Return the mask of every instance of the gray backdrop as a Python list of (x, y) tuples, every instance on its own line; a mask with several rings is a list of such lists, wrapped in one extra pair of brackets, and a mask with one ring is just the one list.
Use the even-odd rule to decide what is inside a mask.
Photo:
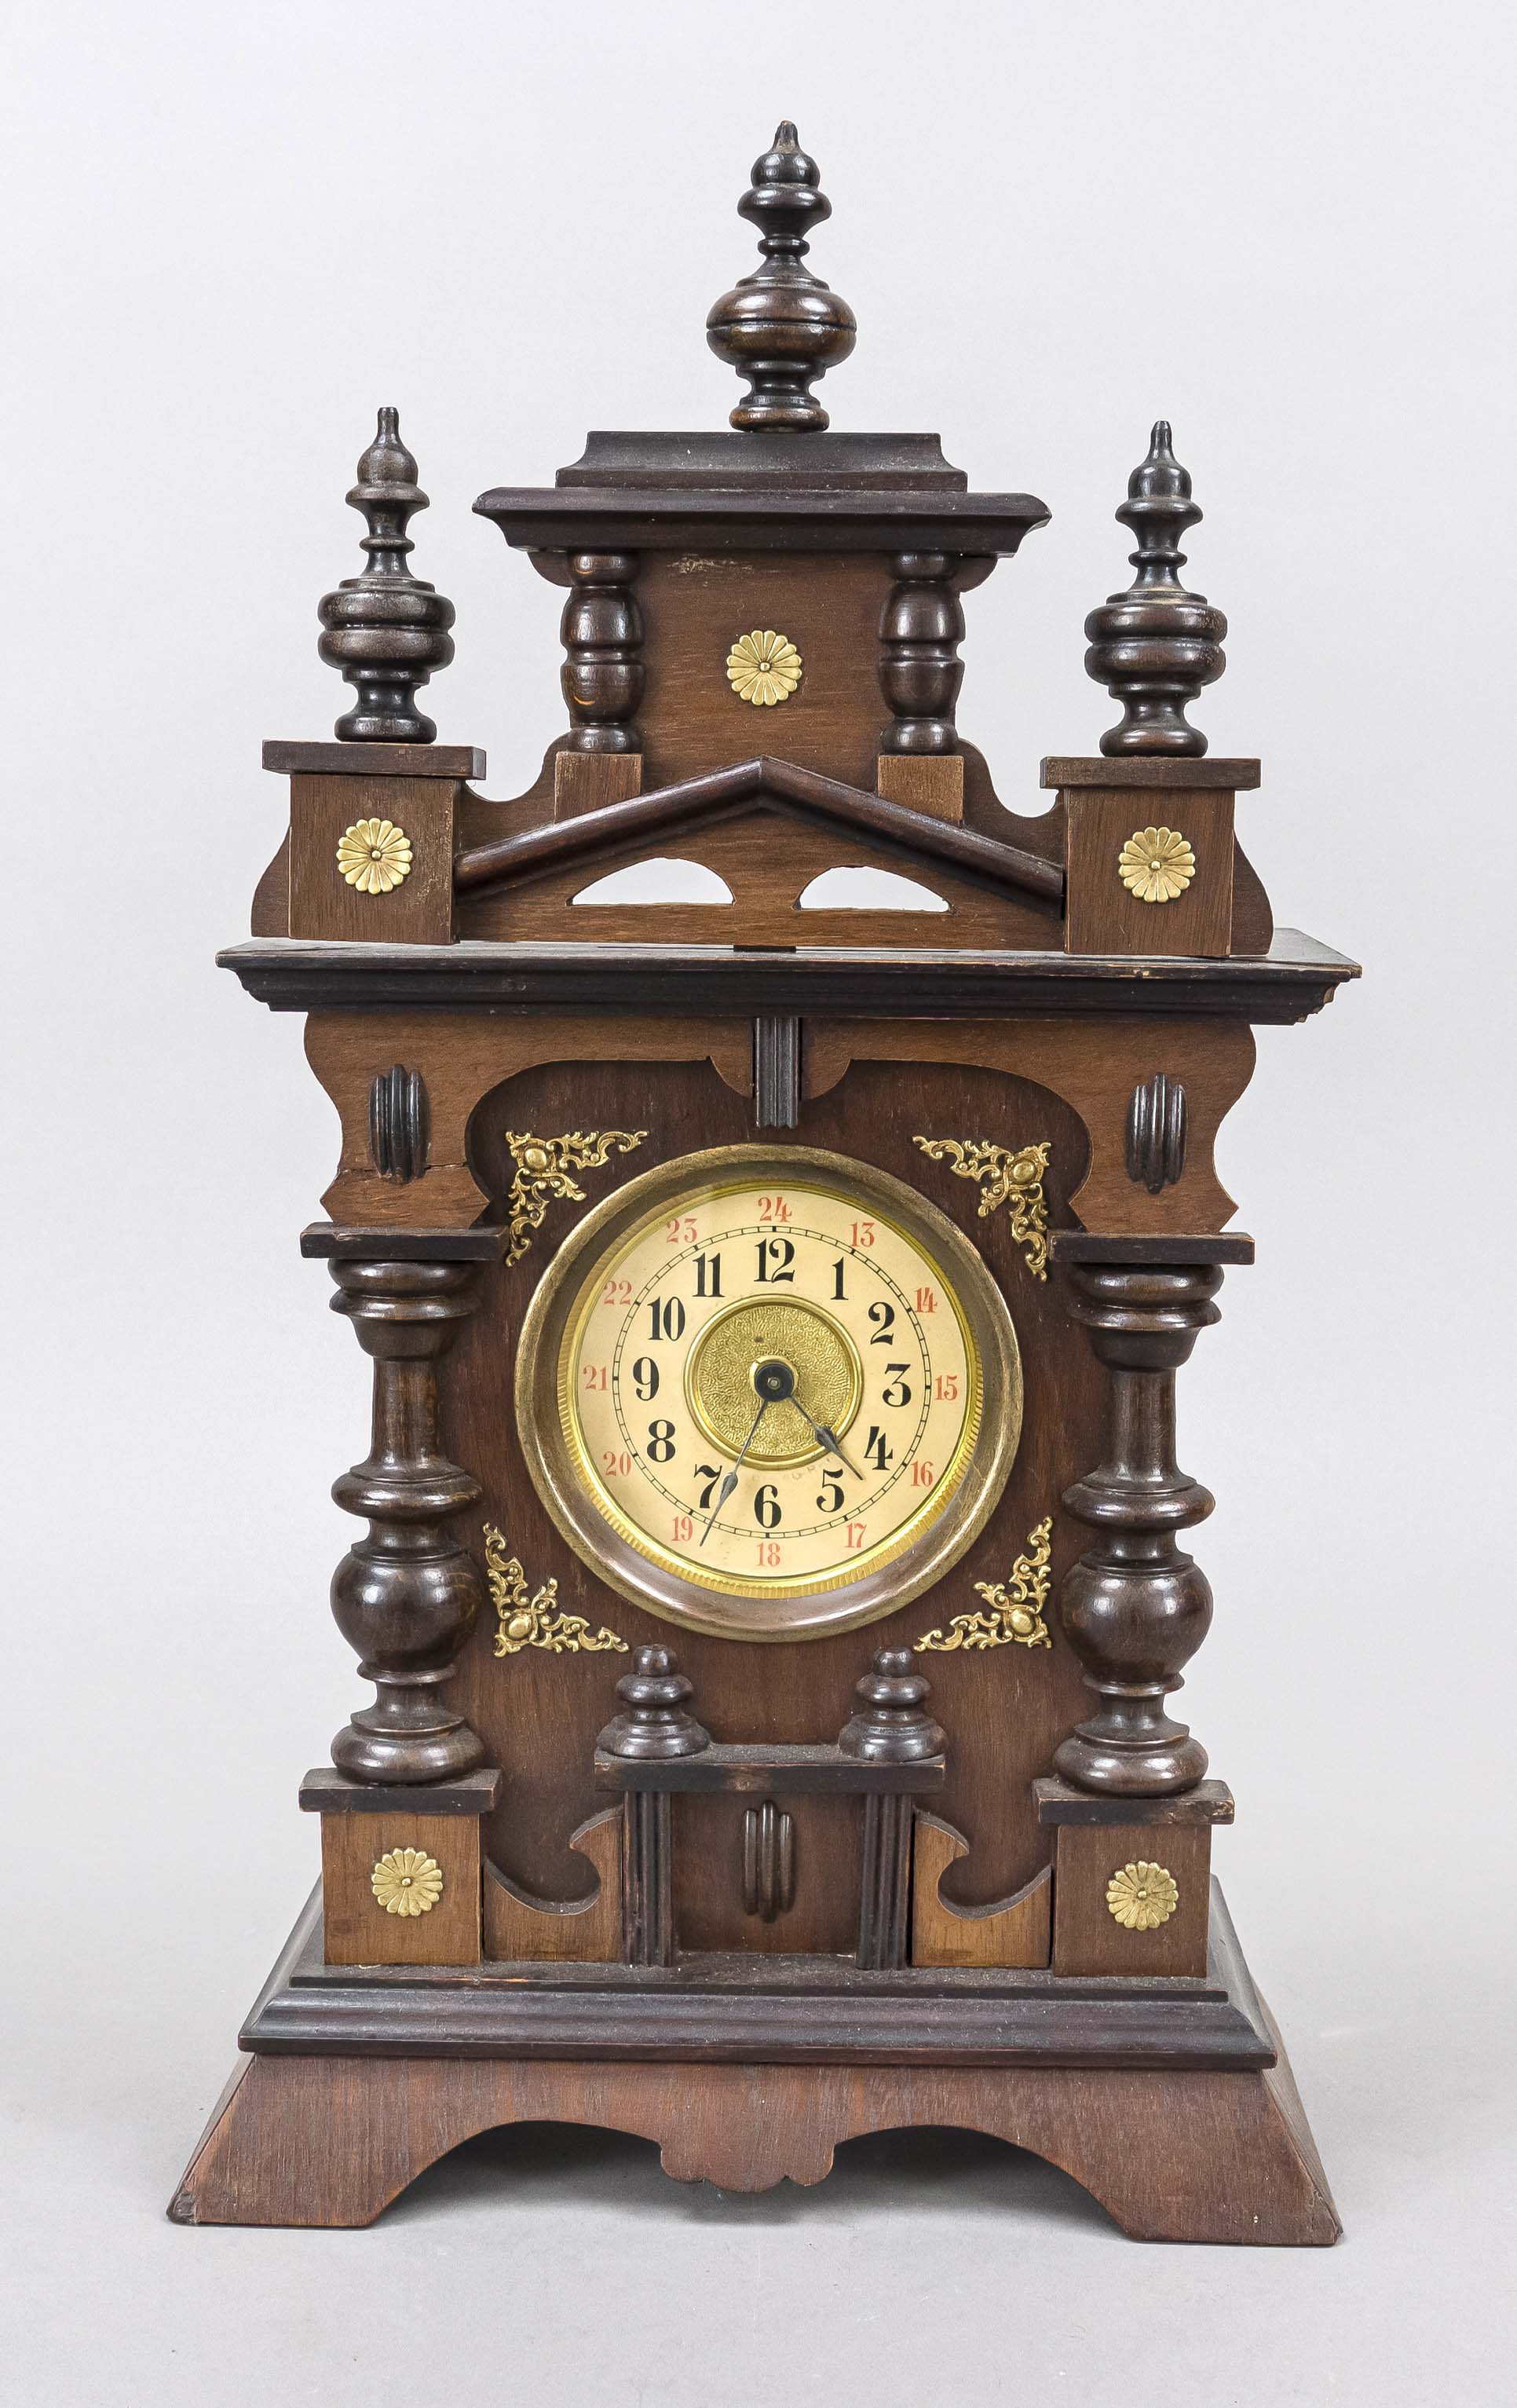
[[(4, 138), (8, 789), (4, 860), (13, 1629), (5, 1742), (10, 2216), (0, 2354), (27, 2402), (431, 2401), (470, 2386), (546, 2407), (1040, 2398), (1100, 2403), (1496, 2401), (1510, 2344), (1511, 1853), (1508, 1381), (1511, 837), (1510, 11), (1470, 5), (730, 6), (53, 6), (11, 17)], [(1110, 708), (1081, 673), (1083, 613), (1128, 576), (1112, 511), (1161, 412), (1205, 508), (1190, 574), (1230, 616), (1229, 671), (1195, 713), (1219, 752), (1264, 756), (1239, 824), (1278, 912), (1361, 957), (1369, 974), (1315, 1023), (1261, 1034), (1257, 1080), (1224, 1132), (1219, 1166), (1260, 1249), (1183, 1380), (1182, 1458), (1222, 1500), (1198, 1544), (1219, 1607), (1184, 1704), (1239, 1804), (1217, 1854), (1245, 1944), (1283, 2023), (1349, 2236), (1326, 2255), (1138, 2248), (1057, 2173), (970, 2139), (862, 2143), (823, 2189), (740, 2200), (669, 2185), (644, 2145), (593, 2136), (478, 2143), (365, 2237), (176, 2230), (161, 2211), (233, 2058), (234, 2033), (315, 1870), (293, 1787), (359, 1694), (324, 1589), (349, 1531), (326, 1487), (364, 1447), (365, 1371), (294, 1241), (335, 1163), (335, 1118), (301, 1060), (299, 1022), (267, 1016), (212, 968), (279, 838), (284, 790), (258, 768), (261, 738), (325, 736), (342, 696), (314, 652), (316, 599), (360, 562), (344, 493), (380, 402), (394, 402), (432, 496), (416, 562), (458, 605), (458, 662), (432, 689), (442, 738), (488, 746), (491, 794), (520, 791), (558, 726), (556, 598), (468, 508), (487, 483), (546, 481), (592, 425), (718, 426), (737, 388), (703, 346), (704, 311), (753, 255), (733, 206), (779, 115), (794, 115), (837, 207), (812, 258), (858, 312), (857, 355), (824, 388), (839, 427), (936, 427), (974, 482), (1039, 492), (1054, 518), (972, 601), (962, 720), (1018, 809), (1034, 808), (1041, 752), (1091, 751)]]

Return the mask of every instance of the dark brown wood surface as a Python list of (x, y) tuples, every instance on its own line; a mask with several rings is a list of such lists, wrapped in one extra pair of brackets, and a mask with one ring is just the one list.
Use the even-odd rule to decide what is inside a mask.
[[(1225, 792), (1193, 791), (1168, 801), (1152, 791), (1074, 789), (1067, 791), (1067, 888), (1065, 943), (1070, 953), (1166, 953), (1193, 957), (1226, 955), (1231, 951), (1234, 861), (1233, 796)], [(1122, 851), (1130, 837), (1156, 824), (1168, 826), (1188, 839), (1195, 858), (1195, 877), (1183, 893), (1165, 902), (1146, 903), (1124, 887), (1118, 868)]]
[[(322, 1815), (322, 1845), (325, 1960), (332, 1965), (477, 1965), (480, 1956), (480, 1855), (478, 1815), (428, 1815), (421, 1799), (409, 1813), (392, 1810), (372, 1816), (348, 1812)], [(432, 1857), (443, 1874), (442, 1893), (430, 1911), (413, 1916), (389, 1913), (374, 1895), (371, 1877), (381, 1856), (399, 1849), (419, 1850)]]
[(487, 1957), (515, 1961), (621, 1962), (623, 1956), (622, 1865), (622, 1813), (618, 1806), (597, 1813), (568, 1836), (568, 1846), (588, 1861), (596, 1875), (596, 1886), (587, 1896), (565, 1902), (535, 1899), (486, 1862), (483, 1870), (483, 1945)]
[(570, 2122), (633, 2132), (657, 2143), (666, 2173), (742, 2192), (823, 2180), (841, 2143), (869, 2131), (943, 2124), (990, 2133), (1063, 2167), (1135, 2238), (1258, 2245), (1330, 2245), (1342, 2230), (1284, 2056), (1268, 2071), (1230, 2073), (907, 2067), (568, 2063), (265, 2057), (247, 2060), (196, 2149), (168, 2212), (178, 2223), (350, 2227), (369, 2224), (422, 2170), (475, 2133), (515, 2122)]
[(940, 1898), (942, 1874), (969, 1853), (967, 1841), (949, 1824), (919, 1808), (914, 1818), (910, 1962), (915, 1966), (1041, 1967), (1050, 1963), (1052, 1867), (1046, 1866), (1010, 1898), (959, 1909)]
[[(1001, 1580), (1038, 1521), (1053, 1512), (1054, 1574), (1068, 1564), (1079, 1539), (1057, 1507), (1071, 1464), (1095, 1459), (1104, 1376), (1066, 1320), (1056, 1284), (1033, 1281), (1003, 1219), (977, 1220), (978, 1189), (945, 1177), (934, 1198), (980, 1250), (1006, 1291), (1022, 1336), (1027, 1387), (1023, 1443), (1000, 1506), (946, 1585), (864, 1631), (788, 1647), (749, 1646), (682, 1630), (677, 1643), (705, 1726), (721, 1742), (833, 1742), (852, 1688), (878, 1646), (908, 1647), (928, 1627), (974, 1603), (973, 1582)], [(566, 1834), (602, 1801), (593, 1784), (592, 1756), (625, 1658), (522, 1653), (503, 1661), (494, 1655), (488, 1618), (479, 1626), (449, 1692), (506, 1772), (506, 1798), (488, 1828), (487, 1853), (505, 1873), (540, 1898), (583, 1896), (584, 1865), (566, 1851)], [(1027, 1784), (1080, 1714), (1082, 1693), (1072, 1655), (1060, 1645), (934, 1659), (934, 1713), (952, 1737), (942, 1813), (973, 1838), (975, 1889), (949, 1876), (958, 1903), (1012, 1894), (1049, 1858)], [(452, 1443), (485, 1486), (478, 1515), (502, 1528), (532, 1582), (557, 1573), (563, 1608), (612, 1627), (634, 1647), (665, 1642), (669, 1631), (565, 1554), (516, 1448), (511, 1412), (512, 1339), (551, 1239), (511, 1270), (486, 1271), (479, 1311), (450, 1365), (446, 1408)], [(504, 1128), (650, 1127), (633, 1164), (640, 1169), (713, 1143), (751, 1141), (751, 1104), (700, 1066), (608, 1063), (522, 1071), (476, 1114), (471, 1166), (486, 1191), (502, 1194), (510, 1175)], [(870, 1161), (920, 1186), (921, 1093), (888, 1065), (862, 1064), (807, 1109), (796, 1140)], [(1053, 1141), (1052, 1216), (1063, 1220), (1067, 1180), (1085, 1151), (1073, 1115), (1049, 1094), (992, 1072), (948, 1065), (931, 1078), (935, 1126)], [(818, 1946), (841, 1954), (856, 1945), (857, 1821), (815, 1797), (786, 1799), (795, 1822), (796, 1914)], [(676, 1846), (677, 1918), (689, 1945), (748, 1946), (755, 1928), (743, 1913), (740, 1815), (711, 1819), (706, 1845)]]
[(1344, 982), (1360, 976), (1358, 965), (1297, 930), (1279, 929), (1263, 957), (1219, 959), (1067, 956), (1064, 952), (887, 945), (841, 953), (807, 943), (781, 957), (723, 947), (548, 945), (524, 941), (495, 953), (449, 946), (285, 944), (270, 939), (230, 945), (216, 957), (256, 998), (278, 1011), (431, 1011), (437, 1007), (688, 1015), (783, 1010), (827, 1017), (870, 1015), (881, 1019), (920, 1015), (925, 988), (937, 1019), (1083, 1014), (1216, 1019), (1271, 1025), (1292, 1025), (1322, 1010)]
[[(1056, 1972), (1125, 1975), (1147, 1973), (1202, 1975), (1208, 1962), (1210, 1831), (1209, 1824), (1156, 1827), (1064, 1823), (1058, 1827), (1054, 1864), (1052, 1966)], [(1161, 1864), (1178, 1885), (1179, 1901), (1168, 1920), (1149, 1930), (1124, 1928), (1112, 1914), (1107, 1901), (1108, 1885), (1129, 1863)]]
[[(325, 774), (295, 776), (292, 781), (289, 929), (293, 937), (353, 942), (444, 943), (453, 928), (451, 869), (456, 787), (441, 780), (372, 776), (364, 779)], [(403, 829), (412, 847), (410, 872), (387, 893), (365, 893), (347, 883), (336, 863), (339, 841), (350, 827), (369, 819), (387, 820)]]

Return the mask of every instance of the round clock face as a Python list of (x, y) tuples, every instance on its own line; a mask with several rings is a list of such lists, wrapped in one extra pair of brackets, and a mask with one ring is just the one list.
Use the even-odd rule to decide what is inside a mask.
[(736, 1638), (817, 1636), (883, 1614), (939, 1576), (982, 1526), (1009, 1470), (1021, 1424), (1021, 1371), (1009, 1315), (980, 1257), (950, 1222), (902, 1183), (869, 1167), (808, 1149), (752, 1146), (683, 1158), (634, 1180), (585, 1219), (545, 1274), (523, 1326), (517, 1377), (518, 1426), (536, 1482), (562, 1531), (602, 1577), (654, 1612)]

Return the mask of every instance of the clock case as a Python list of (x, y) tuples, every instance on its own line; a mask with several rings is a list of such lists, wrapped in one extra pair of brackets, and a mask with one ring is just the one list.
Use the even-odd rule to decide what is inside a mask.
[[(303, 1240), (373, 1365), (373, 1448), (333, 1492), (366, 1526), (333, 1578), (333, 1612), (375, 1690), (299, 1790), (321, 1831), (322, 1875), (240, 2038), (245, 2056), (171, 2206), (182, 2222), (358, 2224), (460, 2139), (515, 2119), (600, 2122), (658, 2140), (669, 2172), (741, 2187), (821, 2177), (839, 2139), (909, 2122), (963, 2122), (1063, 2164), (1136, 2236), (1321, 2243), (1339, 2229), (1284, 2057), (1210, 1877), (1210, 1835), (1234, 1804), (1169, 1701), (1211, 1615), (1209, 1585), (1180, 1540), (1213, 1501), (1175, 1460), (1175, 1385), (1228, 1268), (1253, 1257), (1212, 1165), (1216, 1131), (1252, 1071), (1253, 1030), (1315, 1013), (1355, 966), (1273, 920), (1233, 825), (1259, 763), (1212, 759), (1186, 710), (1223, 666), (1223, 614), (1181, 584), (1180, 540), (1201, 515), (1161, 423), (1122, 504), (1138, 575), (1087, 620), (1087, 666), (1122, 707), (1095, 754), (1045, 760), (1046, 809), (1011, 810), (957, 724), (965, 596), (1050, 515), (1030, 494), (972, 492), (932, 437), (831, 434), (812, 387), (853, 348), (852, 313), (804, 264), (826, 204), (814, 165), (782, 126), (739, 206), (760, 233), (760, 266), (712, 308), (707, 338), (750, 386), (724, 434), (596, 434), (549, 490), (493, 489), (475, 506), (563, 596), (565, 726), (525, 795), (488, 799), (479, 751), (438, 742), (416, 694), (451, 656), (451, 606), (410, 569), (408, 523), (426, 499), (389, 409), (348, 497), (365, 520), (365, 567), (322, 603), (322, 653), (355, 689), (332, 742), (271, 742), (265, 765), (289, 782), (290, 831), (256, 891), (251, 939), (220, 956), (255, 999), (306, 1016), (308, 1057), (342, 1123), (337, 1169)], [(894, 1598), (869, 1626), (764, 1645), (672, 1625), (626, 1598), (564, 1541), (532, 1477), (512, 1405), (517, 1347), (535, 1287), (583, 1214), (645, 1170), (752, 1143), (827, 1151), (908, 1183), (975, 1246), (1012, 1312), (1026, 1386), (1022, 1441), (983, 1527), (927, 1593)], [(837, 869), (876, 872), (871, 895), (837, 891)]]

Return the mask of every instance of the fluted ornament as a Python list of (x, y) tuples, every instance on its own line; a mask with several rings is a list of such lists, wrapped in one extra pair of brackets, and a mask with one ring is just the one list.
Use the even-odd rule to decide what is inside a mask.
[(1162, 420), (1153, 425), (1148, 455), (1130, 479), (1127, 500), (1114, 514), (1135, 533), (1138, 549), (1129, 556), (1138, 573), (1129, 588), (1110, 597), (1085, 621), (1087, 672), (1124, 707), (1123, 721), (1101, 736), (1100, 750), (1107, 756), (1201, 756), (1208, 749), (1208, 738), (1186, 723), (1185, 708), (1224, 670), (1224, 614), (1184, 587), (1177, 574), (1186, 560), (1180, 540), (1204, 515), (1192, 497), (1192, 480), (1173, 455), (1170, 425)]
[(396, 409), (379, 408), (375, 440), (357, 462), (357, 480), (345, 499), (365, 518), (367, 531), (360, 545), (368, 557), (364, 571), (324, 596), (320, 605), (320, 656), (355, 688), (355, 704), (336, 722), (335, 734), (345, 741), (431, 743), (436, 724), (416, 709), (415, 691), (453, 658), (453, 605), (428, 582), (413, 576), (406, 563), (414, 547), (406, 530), (411, 517), (429, 504), (417, 480), (417, 462), (400, 440)]
[(777, 128), (772, 148), (754, 163), (750, 189), (738, 203), (738, 213), (759, 228), (761, 265), (716, 301), (707, 319), (707, 341), (716, 355), (736, 368), (751, 391), (730, 413), (730, 424), (746, 431), (818, 431), (827, 428), (829, 415), (810, 392), (811, 385), (853, 351), (857, 325), (850, 307), (803, 264), (809, 249), (808, 233), (832, 214), (816, 164), (800, 147), (795, 126), (787, 120)]

